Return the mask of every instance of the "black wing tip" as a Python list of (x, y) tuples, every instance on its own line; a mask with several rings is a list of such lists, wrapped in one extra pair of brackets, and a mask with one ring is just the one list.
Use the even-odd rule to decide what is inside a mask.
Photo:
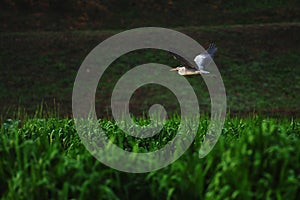
[(208, 49), (206, 51), (209, 55), (210, 53), (210, 55), (213, 59), (215, 52), (216, 52), (218, 48), (216, 46), (215, 42), (211, 42), (209, 45)]
[(212, 42), (210, 43), (208, 48), (217, 48), (217, 47), (215, 42)]
[(207, 52), (211, 53), (213, 55), (218, 49), (215, 43), (216, 42), (211, 42), (209, 45), (208, 50), (207, 48)]

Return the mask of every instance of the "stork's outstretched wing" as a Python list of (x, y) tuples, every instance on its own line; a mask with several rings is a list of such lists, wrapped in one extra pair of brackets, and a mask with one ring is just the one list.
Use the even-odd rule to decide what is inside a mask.
[(214, 54), (217, 50), (217, 48), (215, 44), (213, 43), (211, 43), (206, 51), (202, 53), (197, 56), (196, 56), (194, 60), (198, 67), (198, 70), (202, 70), (210, 64), (214, 56)]
[(192, 64), (184, 58), (181, 56), (170, 51), (168, 52), (172, 55), (173, 55), (174, 58), (182, 63), (184, 66), (195, 69), (197, 69), (199, 68), (195, 66), (197, 65)]

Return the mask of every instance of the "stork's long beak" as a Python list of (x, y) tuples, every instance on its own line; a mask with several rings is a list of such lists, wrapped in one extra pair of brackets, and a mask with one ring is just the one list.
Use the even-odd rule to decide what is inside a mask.
[(175, 68), (170, 69), (170, 71), (178, 71), (180, 69), (177, 67)]

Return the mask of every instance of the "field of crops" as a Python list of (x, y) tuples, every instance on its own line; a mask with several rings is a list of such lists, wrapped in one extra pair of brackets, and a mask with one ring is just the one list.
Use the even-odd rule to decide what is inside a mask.
[[(184, 198), (195, 199), (300, 199), (300, 120), (277, 119), (267, 118), (263, 119), (257, 116), (250, 118), (227, 118), (220, 139), (211, 153), (201, 160), (198, 156), (198, 151), (209, 122), (208, 117), (202, 117), (195, 140), (187, 152), (177, 161), (165, 168), (148, 173), (136, 174), (124, 173), (105, 166), (93, 157), (83, 146), (75, 130), (73, 120), (67, 118), (51, 117), (41, 118), (37, 116), (32, 118), (5, 121), (1, 126), (0, 143), (0, 183), (1, 197), (5, 199), (89, 199), (93, 198), (102, 199), (140, 199), (146, 196), (152, 199), (180, 199)], [(119, 139), (128, 144), (127, 148), (130, 148), (131, 144), (139, 144), (137, 151), (147, 147), (150, 151), (158, 146), (166, 143), (177, 132), (178, 118), (174, 117), (168, 120), (159, 137), (154, 140), (135, 140), (123, 134), (112, 121), (103, 120), (99, 122), (110, 138), (119, 135)], [(144, 123), (141, 117), (140, 124)]]

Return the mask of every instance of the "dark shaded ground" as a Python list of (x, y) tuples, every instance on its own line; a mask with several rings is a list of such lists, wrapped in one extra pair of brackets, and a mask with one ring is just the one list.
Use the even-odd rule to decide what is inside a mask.
[[(216, 55), (215, 60), (223, 78), (227, 92), (228, 110), (232, 115), (237, 114), (250, 115), (257, 112), (270, 116), (299, 116), (300, 82), (300, 43), (299, 39), (300, 27), (299, 23), (281, 23), (279, 24), (245, 25), (182, 28), (178, 30), (192, 37), (205, 47), (213, 40), (217, 43), (219, 49)], [(35, 113), (37, 106), (42, 102), (48, 106), (49, 110), (53, 110), (53, 103), (62, 115), (71, 115), (71, 99), (73, 83), (78, 69), (85, 56), (99, 43), (117, 32), (109, 31), (70, 31), (65, 32), (38, 32), (16, 33), (0, 33), (1, 42), (0, 49), (0, 108), (3, 118), (8, 117), (20, 107), (25, 109), (30, 113)], [(104, 117), (110, 116), (110, 96), (114, 85), (121, 75), (136, 65), (149, 62), (157, 62), (173, 66), (177, 64), (167, 53), (156, 51), (142, 51), (123, 56), (114, 63), (100, 80), (99, 90), (96, 95), (98, 115)], [(132, 113), (139, 114), (146, 112), (153, 103), (163, 102), (169, 111), (179, 109), (170, 92), (158, 86), (141, 88), (133, 95), (131, 103)], [(204, 84), (200, 76), (188, 78), (199, 98), (200, 106), (203, 111), (210, 111), (210, 100)]]
[(105, 0), (101, 1), (97, 0), (68, 0), (64, 1), (54, 0), (20, 0), (16, 1), (8, 0), (0, 0), (0, 32), (9, 32), (13, 31), (17, 32), (30, 31), (54, 31), (77, 30), (96, 30), (119, 29), (126, 29), (144, 26), (175, 27), (218, 25), (247, 24), (251, 24), (277, 22), (298, 22), (300, 19), (300, 3), (296, 0), (275, 0), (271, 1), (265, 0), (251, 0), (247, 1), (233, 0), (229, 2), (221, 0), (211, 1), (207, 1), (191, 0), (187, 1), (173, 0), (162, 1), (158, 0), (129, 0), (125, 1), (111, 0)]

